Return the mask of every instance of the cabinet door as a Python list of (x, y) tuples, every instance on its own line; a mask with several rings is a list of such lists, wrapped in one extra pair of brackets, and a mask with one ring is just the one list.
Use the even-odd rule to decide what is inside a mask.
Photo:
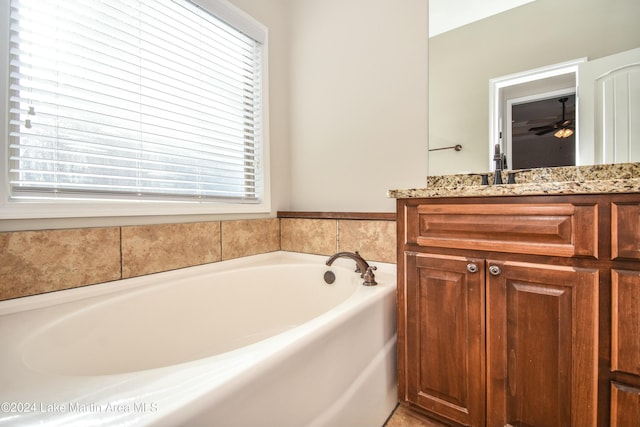
[(553, 427), (562, 426), (587, 427), (596, 425), (597, 401), (597, 378), (598, 270), (524, 263), (488, 261), (487, 288), (487, 426), (506, 426)]
[(640, 260), (640, 204), (636, 203), (611, 203), (611, 229), (612, 259), (623, 259)]
[(640, 375), (640, 271), (619, 270), (615, 269), (612, 272), (612, 336), (611, 340), (612, 348), (611, 367), (613, 371), (619, 371), (631, 374)]
[(623, 385), (618, 383), (612, 382), (611, 387), (611, 416), (610, 427), (636, 427), (640, 425), (640, 389)]
[(484, 261), (443, 255), (411, 254), (406, 257), (406, 322), (407, 326), (406, 345), (406, 369), (407, 400), (429, 411), (464, 425), (475, 426), (484, 425), (484, 386)]

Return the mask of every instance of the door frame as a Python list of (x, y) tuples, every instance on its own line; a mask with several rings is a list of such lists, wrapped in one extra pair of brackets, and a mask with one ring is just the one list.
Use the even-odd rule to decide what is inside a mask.
[[(541, 67), (496, 78), (490, 79), (489, 84), (489, 139), (488, 143), (489, 163), (492, 172), (495, 168), (495, 164), (493, 160), (495, 144), (499, 144), (501, 152), (505, 153), (507, 146), (503, 132), (503, 124), (510, 123), (506, 118), (503, 106), (503, 91), (510, 87), (519, 85), (566, 74), (573, 74), (575, 75), (576, 87), (578, 79), (577, 73), (579, 64), (585, 62), (587, 58), (583, 57), (577, 59), (556, 64)], [(577, 98), (578, 96), (577, 87), (573, 89), (576, 94), (576, 106), (578, 103)], [(576, 128), (576, 143), (577, 145), (579, 136)], [(506, 152), (507, 157), (510, 158), (511, 152)], [(576, 121), (579, 116), (576, 108)]]

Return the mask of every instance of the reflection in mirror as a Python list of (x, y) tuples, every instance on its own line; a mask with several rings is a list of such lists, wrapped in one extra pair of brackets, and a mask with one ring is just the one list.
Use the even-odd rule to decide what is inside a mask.
[[(640, 28), (637, 24), (637, 18), (640, 14), (640, 2), (632, 0), (536, 0), (430, 37), (429, 48), (429, 150), (461, 144), (465, 148), (458, 152), (451, 150), (430, 151), (429, 156), (429, 175), (487, 171), (492, 169), (490, 147), (499, 141), (491, 140), (490, 134), (489, 99), (489, 80), (580, 58), (595, 59), (632, 49), (640, 46)], [(448, 0), (441, 2), (459, 11), (464, 8), (457, 0)], [(589, 141), (580, 141), (580, 132), (577, 131), (578, 143), (588, 146)], [(582, 108), (578, 108), (576, 120), (579, 122)], [(506, 143), (502, 148), (509, 154)], [(433, 4), (441, 0), (429, 0)]]
[(513, 124), (510, 128), (511, 132), (510, 144), (506, 152), (511, 153), (509, 165), (511, 169), (524, 169), (542, 167), (575, 166), (575, 93), (563, 94), (546, 99), (547, 94), (543, 94), (544, 98), (537, 99), (514, 100), (508, 113), (512, 120), (506, 122)]
[[(498, 78), (490, 80), (489, 102), (490, 118), (489, 150), (492, 157), (496, 141), (501, 147), (501, 151), (506, 154), (507, 167), (513, 169), (525, 169), (535, 167), (576, 166), (576, 132), (575, 101), (578, 67), (585, 59), (580, 59)], [(567, 119), (562, 119), (562, 105), (555, 102), (567, 97), (563, 108), (570, 108), (564, 113), (572, 116), (570, 123), (563, 124)], [(554, 136), (558, 134), (557, 139), (549, 138), (550, 129), (536, 129), (550, 124)]]

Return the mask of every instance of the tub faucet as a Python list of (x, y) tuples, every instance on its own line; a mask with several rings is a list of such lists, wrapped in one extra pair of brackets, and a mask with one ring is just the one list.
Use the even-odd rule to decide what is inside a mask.
[(326, 265), (330, 266), (336, 259), (341, 258), (350, 258), (356, 262), (356, 268), (355, 272), (361, 273), (361, 278), (364, 278), (363, 286), (372, 286), (377, 285), (373, 271), (378, 268), (374, 266), (370, 266), (362, 257), (357, 251), (355, 253), (347, 252), (339, 252), (333, 255), (326, 261)]

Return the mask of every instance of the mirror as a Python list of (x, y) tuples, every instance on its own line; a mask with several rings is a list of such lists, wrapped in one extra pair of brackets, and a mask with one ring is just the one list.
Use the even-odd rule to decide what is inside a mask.
[[(640, 14), (640, 3), (636, 0), (516, 0), (516, 7), (430, 37), (429, 44), (429, 175), (440, 175), (491, 170), (489, 93), (491, 79), (511, 75), (583, 58), (590, 60), (600, 58), (640, 46), (640, 28), (637, 24), (637, 18)], [(431, 0), (430, 8), (440, 2), (453, 6), (452, 16), (466, 7), (453, 0)], [(462, 145), (461, 151), (442, 148)]]

